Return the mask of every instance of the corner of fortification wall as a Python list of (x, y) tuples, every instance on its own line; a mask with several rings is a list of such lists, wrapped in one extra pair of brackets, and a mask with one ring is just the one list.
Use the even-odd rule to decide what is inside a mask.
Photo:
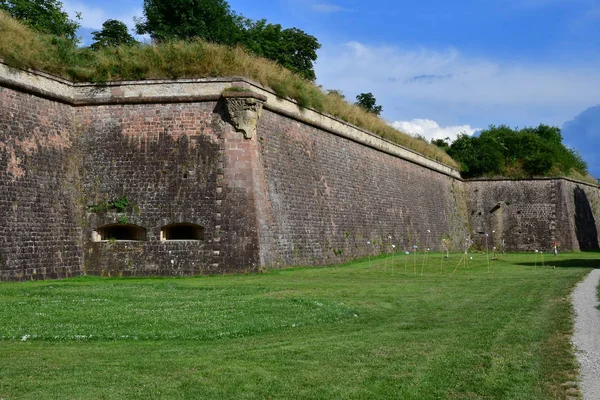
[(595, 185), (563, 177), (555, 178), (509, 179), (482, 179), (465, 181), (470, 209), (469, 217), (476, 243), (481, 246), (485, 234), (489, 234), (494, 245), (501, 246), (510, 251), (548, 251), (554, 242), (558, 242), (563, 250), (572, 251), (598, 249), (598, 233), (600, 229), (600, 210), (596, 204), (600, 202), (600, 188)]

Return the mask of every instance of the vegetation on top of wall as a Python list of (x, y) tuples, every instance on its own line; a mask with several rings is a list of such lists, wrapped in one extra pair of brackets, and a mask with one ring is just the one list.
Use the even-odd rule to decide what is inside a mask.
[(94, 41), (90, 47), (93, 50), (97, 50), (103, 47), (116, 47), (122, 45), (133, 45), (138, 43), (133, 36), (128, 31), (128, 27), (123, 22), (113, 19), (109, 19), (103, 23), (101, 30), (92, 32), (92, 36)]
[(359, 106), (369, 112), (379, 116), (383, 110), (383, 108), (381, 105), (377, 105), (375, 96), (370, 92), (368, 93), (361, 93), (356, 96), (356, 100), (355, 105)]
[[(0, 11), (4, 11), (25, 24), (40, 32), (65, 37), (74, 42), (80, 41), (76, 36), (77, 30), (80, 26), (77, 20), (71, 20), (67, 12), (63, 10), (63, 6), (62, 2), (55, 0), (0, 0)], [(78, 14), (76, 19), (80, 19)]]
[(375, 115), (347, 102), (334, 92), (327, 94), (318, 86), (272, 61), (253, 56), (241, 47), (232, 47), (208, 43), (198, 39), (165, 41), (157, 45), (139, 44), (130, 46), (104, 47), (95, 50), (77, 47), (74, 42), (66, 38), (36, 32), (0, 11), (0, 57), (12, 67), (37, 69), (77, 82), (101, 82), (125, 80), (166, 79), (235, 76), (244, 76), (274, 90), (278, 96), (292, 98), (302, 107), (314, 109), (341, 119), (452, 167), (459, 166), (446, 152), (422, 140), (412, 137), (397, 130)]
[(317, 51), (321, 46), (317, 38), (297, 28), (284, 28), (279, 24), (270, 23), (263, 19), (255, 21), (245, 17), (233, 10), (226, 0), (145, 0), (143, 8), (144, 18), (137, 18), (136, 30), (138, 34), (147, 34), (157, 43), (175, 39), (179, 40), (200, 39), (213, 43), (231, 46), (240, 45), (254, 55), (274, 61), (295, 73), (311, 81), (316, 79), (314, 63), (317, 59)]
[(501, 177), (522, 178), (556, 176), (564, 176), (585, 180), (587, 175), (587, 164), (575, 150), (566, 147), (562, 142), (563, 138), (559, 128), (541, 124), (537, 127), (528, 127), (520, 129), (514, 129), (505, 125), (497, 126), (491, 126), (476, 137), (461, 135), (451, 144), (438, 140), (433, 142), (447, 151), (453, 158), (461, 163), (462, 175), (466, 178), (503, 176)]

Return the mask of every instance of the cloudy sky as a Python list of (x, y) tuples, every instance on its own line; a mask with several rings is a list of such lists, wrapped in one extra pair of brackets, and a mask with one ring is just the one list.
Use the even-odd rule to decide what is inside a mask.
[[(544, 123), (562, 127), (566, 143), (579, 151), (590, 164), (591, 173), (600, 177), (600, 160), (595, 154), (600, 148), (600, 107), (600, 78), (600, 0), (383, 0), (367, 2), (357, 0), (228, 0), (233, 10), (253, 19), (263, 18), (286, 27), (297, 27), (317, 37), (322, 45), (316, 67), (317, 82), (325, 88), (341, 90), (350, 101), (360, 92), (372, 92), (383, 107), (383, 117), (402, 130), (432, 138), (453, 138), (461, 132), (470, 134), (491, 124), (523, 127)], [(133, 27), (133, 16), (143, 16), (143, 1), (87, 0), (62, 1), (69, 13), (80, 11), (83, 17), (81, 34), (89, 45), (89, 34), (109, 18), (119, 19)]]

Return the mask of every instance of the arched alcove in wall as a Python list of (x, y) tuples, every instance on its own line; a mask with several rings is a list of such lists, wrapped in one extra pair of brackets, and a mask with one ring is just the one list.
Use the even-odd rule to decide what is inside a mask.
[(129, 224), (110, 224), (98, 228), (94, 233), (94, 241), (107, 241), (111, 240), (120, 241), (146, 241), (146, 229), (137, 225)]
[(161, 227), (161, 240), (166, 241), (180, 240), (184, 240), (199, 241), (204, 240), (204, 228), (200, 225), (189, 223), (176, 223)]

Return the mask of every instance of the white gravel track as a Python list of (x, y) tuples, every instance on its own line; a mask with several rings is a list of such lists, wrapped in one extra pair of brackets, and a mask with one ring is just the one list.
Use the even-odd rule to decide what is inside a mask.
[(584, 400), (596, 400), (600, 399), (600, 310), (597, 308), (599, 304), (598, 300), (597, 289), (600, 279), (600, 269), (594, 269), (585, 280), (578, 284), (572, 295), (573, 305), (575, 312), (575, 323), (573, 341), (580, 366), (580, 387)]

